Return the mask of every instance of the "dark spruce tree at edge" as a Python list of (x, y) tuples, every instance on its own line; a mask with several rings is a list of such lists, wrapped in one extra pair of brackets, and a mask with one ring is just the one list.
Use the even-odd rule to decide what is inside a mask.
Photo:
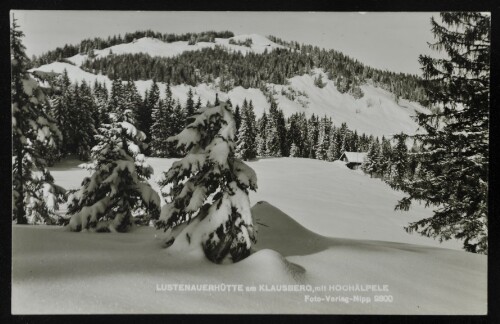
[(25, 48), (20, 39), (25, 35), (19, 29), (14, 18), (10, 31), (11, 49), (11, 90), (13, 149), (12, 172), (13, 219), (19, 224), (36, 223), (43, 223), (50, 224), (58, 221), (55, 212), (59, 204), (65, 197), (65, 190), (54, 184), (54, 181), (47, 168), (47, 162), (42, 154), (43, 150), (49, 147), (55, 147), (61, 140), (62, 136), (55, 123), (46, 112), (43, 105), (47, 105), (47, 97), (38, 85), (37, 81), (26, 71), (29, 61), (25, 53)]
[(437, 50), (444, 50), (449, 58), (445, 59), (436, 59), (426, 56), (420, 57), (430, 101), (442, 107), (437, 112), (429, 114), (418, 113), (417, 118), (418, 123), (426, 132), (414, 137), (422, 144), (421, 151), (418, 155), (420, 163), (419, 177), (404, 184), (403, 188), (409, 195), (398, 202), (397, 209), (408, 210), (412, 201), (423, 201), (426, 205), (435, 207), (433, 216), (410, 224), (406, 229), (410, 232), (416, 231), (426, 236), (434, 237), (444, 240), (454, 238), (463, 240), (465, 251), (487, 253), (488, 245), (488, 205), (487, 201), (488, 187), (489, 139), (488, 135), (490, 71), (490, 16), (486, 14), (470, 12), (441, 13), (442, 24), (432, 19), (432, 30), (437, 40), (431, 47)]

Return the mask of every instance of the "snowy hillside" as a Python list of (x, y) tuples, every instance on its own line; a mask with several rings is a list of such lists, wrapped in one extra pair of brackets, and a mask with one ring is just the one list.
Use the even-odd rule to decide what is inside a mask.
[[(441, 244), (431, 239), (405, 233), (401, 227), (411, 221), (430, 215), (431, 211), (417, 205), (408, 213), (393, 212), (393, 206), (400, 195), (378, 179), (372, 179), (347, 168), (340, 162), (332, 163), (309, 159), (277, 158), (249, 162), (257, 173), (259, 188), (257, 194), (251, 194), (253, 217), (258, 226), (257, 241), (254, 254), (239, 263), (227, 265), (215, 265), (202, 257), (177, 255), (161, 248), (161, 232), (144, 226), (126, 234), (71, 233), (57, 227), (35, 226), (13, 226), (13, 260), (12, 313), (186, 313), (287, 313), (454, 314), (484, 314), (486, 310), (486, 256), (459, 251), (460, 242), (452, 241)], [(385, 292), (322, 291), (304, 292), (272, 292), (265, 289), (282, 284), (319, 286), (326, 285), (388, 285)], [(207, 292), (165, 291), (170, 284), (218, 284), (222, 283), (258, 287), (256, 292)], [(69, 189), (77, 186), (88, 171), (77, 168), (78, 162), (69, 160), (50, 168), (55, 181)], [(173, 163), (172, 159), (149, 158), (157, 177)], [(375, 302), (375, 295), (392, 295), (392, 302)], [(362, 296), (364, 301), (345, 301), (346, 297)], [(311, 297), (325, 298), (320, 302), (312, 302)], [(325, 297), (338, 299), (334, 302), (327, 302)]]
[[(388, 135), (401, 132), (414, 133), (417, 127), (412, 118), (416, 112), (425, 110), (420, 104), (403, 99), (396, 102), (394, 95), (384, 89), (368, 84), (361, 85), (364, 96), (360, 99), (356, 99), (349, 93), (340, 93), (335, 86), (333, 81), (329, 80), (321, 69), (314, 69), (310, 75), (298, 75), (289, 79), (289, 85), (267, 84), (267, 88), (273, 94), (286, 117), (296, 112), (304, 112), (309, 118), (312, 114), (332, 117), (334, 124), (339, 125), (345, 121), (349, 128), (358, 132), (377, 136)], [(252, 39), (251, 47), (229, 44), (229, 39), (216, 39), (214, 44), (201, 42), (194, 45), (189, 45), (185, 42), (166, 43), (156, 39), (144, 37), (131, 43), (117, 45), (101, 50), (95, 50), (96, 57), (101, 57), (109, 55), (110, 51), (114, 54), (148, 53), (153, 56), (162, 56), (169, 57), (177, 55), (185, 51), (192, 51), (207, 47), (222, 46), (228, 50), (234, 51), (262, 53), (266, 49), (270, 50), (282, 46), (272, 42), (265, 37), (253, 34), (236, 36), (231, 39), (238, 41), (243, 41), (248, 38)], [(200, 84), (194, 88), (195, 99), (200, 96), (204, 104), (207, 101), (213, 102), (217, 92), (222, 100), (230, 98), (233, 105), (241, 105), (244, 99), (253, 101), (257, 117), (270, 108), (265, 96), (260, 89), (237, 87), (227, 93), (220, 91), (217, 81), (213, 84)], [(111, 81), (107, 76), (97, 75), (83, 71), (80, 66), (88, 56), (79, 54), (67, 59), (75, 64), (55, 62), (38, 67), (33, 70), (61, 73), (66, 69), (70, 80), (74, 82), (85, 81), (92, 84), (96, 80), (106, 83), (108, 89), (111, 89)], [(186, 101), (189, 85), (177, 85), (172, 87), (173, 97), (179, 99), (183, 105)], [(135, 82), (139, 92), (143, 95), (152, 84), (152, 80), (140, 80)], [(314, 85), (314, 79), (321, 74), (326, 87), (320, 88)], [(160, 83), (160, 93), (163, 97), (165, 93), (165, 83)]]
[[(141, 38), (130, 43), (120, 44), (104, 49), (94, 51), (94, 55), (98, 58), (104, 57), (110, 54), (129, 54), (146, 53), (152, 56), (171, 57), (175, 56), (187, 51), (194, 51), (206, 48), (213, 48), (216, 46), (221, 46), (230, 51), (240, 52), (245, 55), (250, 52), (261, 54), (266, 50), (270, 51), (276, 48), (284, 47), (271, 41), (263, 36), (254, 34), (248, 35), (240, 35), (229, 38), (215, 38), (215, 42), (199, 42), (193, 45), (189, 45), (187, 41), (179, 41), (170, 43), (164, 42), (158, 39), (147, 37)], [(89, 57), (86, 55), (78, 54), (66, 59), (79, 66)], [(245, 40), (250, 38), (253, 42), (249, 47), (240, 45), (230, 44), (230, 39), (236, 42)]]

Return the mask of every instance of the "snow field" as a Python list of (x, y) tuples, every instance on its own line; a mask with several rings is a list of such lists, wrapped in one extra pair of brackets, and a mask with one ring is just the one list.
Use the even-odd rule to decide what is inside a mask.
[[(448, 242), (442, 245), (431, 239), (405, 233), (402, 228), (408, 221), (431, 215), (430, 211), (418, 206), (407, 213), (393, 212), (394, 200), (401, 196), (379, 180), (352, 171), (339, 162), (333, 163), (306, 159), (276, 158), (253, 161), (248, 164), (257, 172), (259, 190), (251, 195), (253, 218), (258, 227), (257, 243), (251, 256), (237, 264), (213, 265), (201, 255), (179, 255), (161, 247), (162, 232), (149, 227), (139, 227), (126, 234), (73, 233), (59, 227), (39, 226), (13, 226), (12, 312), (16, 314), (65, 313), (300, 313), (423, 314), (486, 314), (486, 256), (459, 251), (459, 242)], [(283, 284), (320, 286), (325, 285), (387, 285), (388, 291), (383, 293), (342, 291), (310, 292), (271, 292), (266, 290)], [(69, 189), (76, 187), (88, 171), (77, 168), (79, 161), (69, 160), (55, 166), (51, 171), (56, 183)], [(189, 291), (166, 291), (167, 287), (176, 284), (216, 284), (257, 286), (256, 292)], [(371, 297), (371, 303), (349, 302), (312, 302), (311, 297), (327, 297)], [(155, 168), (155, 176), (168, 169), (175, 159), (148, 158), (147, 162)], [(392, 295), (393, 302), (373, 302), (377, 294)], [(156, 190), (158, 185), (150, 181)]]

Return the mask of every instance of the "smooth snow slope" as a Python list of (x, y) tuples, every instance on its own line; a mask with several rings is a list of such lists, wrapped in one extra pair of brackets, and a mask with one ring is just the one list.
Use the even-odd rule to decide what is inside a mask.
[[(313, 69), (312, 73), (294, 77), (289, 79), (289, 85), (280, 85), (270, 84), (266, 85), (283, 111), (285, 116), (298, 112), (304, 112), (309, 118), (312, 114), (331, 117), (335, 125), (346, 122), (350, 129), (356, 130), (360, 133), (377, 136), (389, 136), (393, 134), (403, 132), (410, 134), (417, 132), (417, 125), (412, 118), (416, 111), (427, 111), (420, 104), (402, 99), (396, 102), (393, 94), (385, 90), (370, 84), (360, 86), (365, 95), (360, 99), (356, 99), (350, 94), (342, 94), (337, 90), (333, 81), (328, 80), (324, 72), (320, 69)], [(142, 38), (130, 43), (117, 45), (106, 49), (95, 51), (97, 57), (109, 55), (110, 48), (114, 54), (139, 53), (148, 53), (153, 56), (174, 56), (186, 51), (197, 50), (205, 47), (222, 46), (229, 50), (238, 50), (244, 53), (251, 51), (261, 54), (266, 48), (270, 50), (281, 46), (262, 36), (253, 34), (234, 36), (234, 40), (242, 40), (252, 37), (253, 43), (251, 48), (228, 44), (229, 39), (216, 39), (216, 43), (200, 43), (193, 45), (189, 45), (185, 42), (166, 43), (154, 38)], [(221, 100), (230, 99), (234, 106), (241, 105), (245, 99), (253, 101), (255, 113), (259, 116), (269, 109), (269, 104), (261, 89), (237, 87), (227, 93), (220, 91), (217, 80), (212, 84), (200, 84), (193, 88), (196, 101), (199, 96), (204, 104), (208, 101), (213, 103), (217, 92)], [(89, 73), (81, 70), (80, 66), (88, 56), (79, 54), (67, 59), (77, 65), (60, 62), (55, 62), (35, 68), (40, 71), (61, 73), (67, 68), (69, 78), (74, 82), (80, 82), (84, 80), (92, 84), (96, 79), (100, 82), (105, 82), (108, 88), (111, 89), (111, 80), (106, 76)], [(185, 104), (190, 86), (184, 84), (172, 86), (173, 97)], [(145, 91), (151, 87), (152, 80), (139, 80), (135, 82), (140, 94), (144, 95)], [(325, 88), (319, 88), (314, 85), (314, 79), (320, 75), (324, 78)], [(165, 96), (165, 83), (159, 83), (160, 95)], [(290, 99), (293, 93), (294, 99)]]
[[(486, 257), (458, 251), (390, 242), (326, 238), (308, 231), (290, 217), (268, 203), (262, 202), (253, 207), (254, 217), (267, 226), (261, 226), (257, 234), (256, 252), (238, 264), (215, 265), (203, 258), (181, 257), (161, 248), (161, 241), (155, 238), (157, 231), (149, 227), (141, 227), (128, 234), (73, 233), (57, 227), (37, 226), (13, 226), (13, 239), (12, 314), (165, 313), (288, 313), (359, 314), (486, 314)], [(166, 291), (167, 287), (176, 284), (200, 285), (207, 284), (241, 285), (243, 291), (234, 292), (220, 291)], [(387, 288), (385, 292), (335, 291), (337, 286), (376, 285)], [(296, 285), (312, 291), (280, 292), (269, 291), (283, 285)], [(327, 296), (331, 298), (353, 298), (350, 302), (326, 302)], [(391, 302), (374, 302), (377, 295), (391, 296)], [(322, 302), (311, 302), (311, 297), (323, 298)], [(353, 301), (357, 296), (366, 302)], [(250, 287), (255, 287), (256, 291), (246, 291)]]

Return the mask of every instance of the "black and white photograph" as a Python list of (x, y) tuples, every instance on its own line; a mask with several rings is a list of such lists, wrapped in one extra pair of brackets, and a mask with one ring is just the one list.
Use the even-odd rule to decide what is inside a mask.
[(11, 123), (12, 127), (12, 247), (11, 314), (16, 315), (65, 314), (353, 314), (392, 315), (486, 315), (488, 310), (488, 227), (491, 13), (474, 11), (419, 12), (205, 11), (30, 10), (10, 10)]

